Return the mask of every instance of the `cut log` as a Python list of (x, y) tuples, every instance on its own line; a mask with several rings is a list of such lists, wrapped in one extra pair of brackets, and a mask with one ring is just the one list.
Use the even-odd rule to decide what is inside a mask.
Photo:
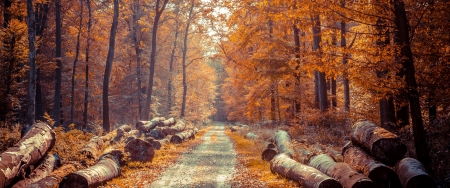
[(44, 123), (35, 123), (32, 127), (18, 142), (12, 147), (8, 149), (0, 155), (0, 187), (7, 187), (20, 176), (22, 171), (28, 172), (31, 165), (35, 166), (50, 149), (54, 146), (55, 142), (55, 134), (50, 126)]
[(257, 138), (258, 136), (251, 132), (250, 132), (246, 134), (245, 137), (246, 139), (250, 139), (253, 140)]
[(136, 123), (136, 129), (144, 133), (148, 133), (149, 132), (155, 128), (157, 127), (160, 122), (155, 120), (150, 120), (152, 121), (140, 121)]
[(184, 120), (177, 120), (176, 124), (174, 126), (168, 127), (158, 127), (155, 129), (154, 129), (145, 135), (148, 136), (150, 136), (156, 139), (162, 139), (166, 137), (168, 135), (173, 135), (180, 132), (184, 131), (186, 129), (186, 125)]
[(54, 171), (48, 176), (38, 181), (27, 186), (27, 188), (42, 188), (57, 187), (61, 180), (67, 175), (73, 172), (77, 171), (77, 169), (75, 165), (71, 164), (66, 164)]
[(376, 184), (364, 175), (359, 173), (355, 170), (351, 168), (349, 164), (339, 162), (335, 162), (334, 158), (327, 154), (322, 154), (311, 157), (308, 165), (315, 168), (329, 176), (339, 181), (344, 188), (377, 188)]
[(284, 177), (298, 182), (306, 188), (342, 188), (341, 184), (336, 180), (324, 174), (315, 168), (304, 165), (294, 160), (288, 155), (284, 153), (280, 153), (273, 158), (270, 162), (270, 167), (272, 172), (280, 175)]
[(179, 144), (186, 141), (190, 140), (195, 139), (195, 131), (193, 130), (187, 130), (176, 134), (171, 137), (170, 142), (170, 143), (175, 144)]
[(120, 168), (119, 163), (116, 158), (111, 155), (106, 155), (101, 157), (97, 164), (90, 167), (70, 174), (64, 177), (59, 186), (63, 188), (84, 187), (97, 187), (101, 185), (105, 182), (111, 179), (120, 175)]
[(135, 139), (137, 139), (141, 137), (141, 132), (138, 130), (133, 130), (129, 132), (128, 131), (128, 135), (127, 133), (125, 140), (124, 138), (124, 143), (126, 144), (131, 141)]
[(355, 123), (351, 134), (351, 138), (352, 142), (358, 145), (362, 146), (370, 152), (374, 158), (387, 165), (392, 166), (396, 164), (400, 160), (404, 157), (407, 151), (407, 147), (402, 143), (401, 143), (396, 135), (390, 132), (385, 129), (378, 126), (374, 123), (369, 121), (360, 121)]
[(131, 126), (127, 125), (123, 125), (118, 128), (112, 131), (101, 137), (104, 143), (109, 145), (111, 141), (112, 142), (116, 142), (120, 140), (122, 138), (130, 131), (131, 131)]
[(25, 187), (42, 179), (49, 175), (50, 173), (60, 165), (60, 157), (56, 154), (49, 154), (51, 155), (46, 155), (37, 167), (32, 171), (30, 175), (29, 175), (24, 179), (18, 182), (11, 187), (15, 188), (18, 188)]
[(161, 147), (168, 144), (169, 142), (169, 140), (167, 139), (163, 139), (159, 140), (154, 140), (152, 143), (153, 146), (155, 150), (157, 150), (161, 149)]
[(130, 160), (133, 161), (147, 162), (151, 162), (154, 156), (154, 150), (153, 145), (141, 139), (134, 139), (126, 144), (124, 150), (130, 154)]
[(266, 148), (269, 149), (275, 149), (276, 147), (276, 145), (274, 143), (270, 142), (265, 142)]
[(354, 146), (349, 143), (343, 148), (343, 154), (342, 152), (344, 162), (349, 164), (352, 168), (370, 178), (372, 181), (376, 183), (378, 187), (383, 188), (400, 188), (402, 187), (399, 179), (395, 172), (389, 167), (382, 163), (377, 161), (361, 148), (356, 146)]
[(78, 151), (78, 154), (91, 159), (96, 159), (97, 155), (101, 149), (104, 143), (102, 138), (97, 136), (93, 136), (88, 142), (82, 149)]
[(105, 149), (99, 158), (102, 158), (103, 156), (110, 155), (116, 158), (119, 163), (121, 166), (125, 164), (124, 156), (124, 152), (116, 147), (110, 146), (109, 147)]
[(278, 153), (276, 149), (272, 148), (268, 148), (264, 150), (262, 154), (262, 159), (265, 161), (271, 161)]
[(167, 120), (162, 121), (157, 125), (161, 127), (165, 127), (175, 125), (176, 121), (176, 119), (172, 117), (172, 118), (167, 119)]
[(436, 182), (426, 173), (425, 169), (421, 163), (417, 160), (412, 158), (404, 158), (398, 163), (396, 167), (396, 171), (404, 188), (421, 188), (425, 187), (430, 188), (436, 188), (437, 186)]
[(232, 132), (234, 132), (240, 129), (240, 127), (238, 126), (230, 126), (231, 133)]
[(282, 130), (277, 130), (275, 134), (275, 142), (279, 153), (284, 153), (288, 156), (292, 158), (292, 156), (294, 153), (293, 146), (292, 148), (291, 138), (289, 134), (286, 131)]

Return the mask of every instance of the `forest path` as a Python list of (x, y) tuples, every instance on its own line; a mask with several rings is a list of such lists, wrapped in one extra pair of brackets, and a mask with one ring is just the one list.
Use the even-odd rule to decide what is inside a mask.
[(221, 122), (214, 122), (215, 128), (208, 131), (203, 136), (198, 139), (204, 140), (199, 145), (189, 152), (183, 153), (181, 157), (174, 166), (170, 167), (155, 181), (148, 187), (227, 187), (231, 187), (230, 181), (235, 171), (234, 167), (236, 164), (236, 153), (229, 137), (224, 133), (225, 129), (225, 124)]

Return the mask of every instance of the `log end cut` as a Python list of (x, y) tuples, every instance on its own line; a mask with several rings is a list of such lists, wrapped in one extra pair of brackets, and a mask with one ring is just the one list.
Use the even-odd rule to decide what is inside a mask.
[(130, 154), (130, 160), (132, 161), (151, 162), (154, 156), (154, 150), (153, 145), (141, 139), (134, 139), (127, 143), (124, 150)]
[(437, 186), (436, 182), (427, 174), (424, 168), (421, 163), (417, 160), (412, 158), (405, 158), (400, 161), (397, 165), (396, 171), (399, 176), (402, 185), (406, 188), (418, 188), (423, 187), (432, 188), (436, 188)]
[(265, 161), (269, 161), (273, 159), (278, 153), (275, 149), (271, 148), (267, 148), (269, 149), (265, 149), (262, 154), (262, 159)]
[(342, 188), (342, 185), (337, 181), (333, 179), (327, 179), (323, 181), (319, 184), (318, 188)]
[(59, 186), (59, 188), (76, 188), (89, 187), (89, 183), (87, 179), (83, 176), (79, 174), (73, 173), (72, 173), (64, 177)]

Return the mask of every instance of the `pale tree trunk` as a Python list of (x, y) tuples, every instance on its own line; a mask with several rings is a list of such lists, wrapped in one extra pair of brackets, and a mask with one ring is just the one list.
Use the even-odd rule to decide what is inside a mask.
[(157, 36), (157, 32), (159, 24), (159, 20), (168, 2), (168, 0), (164, 0), (161, 8), (159, 8), (160, 2), (162, 0), (156, 0), (155, 15), (153, 26), (152, 35), (152, 47), (150, 61), (150, 70), (148, 88), (144, 113), (143, 119), (148, 121), (151, 108), (151, 98), (153, 89), (154, 71), (155, 71), (156, 57)]
[(75, 80), (76, 66), (78, 59), (80, 47), (80, 35), (82, 30), (83, 10), (83, 0), (80, 0), (81, 11), (80, 12), (80, 18), (79, 29), (77, 37), (76, 51), (75, 58), (73, 65), (72, 77), (71, 96), (71, 109), (70, 113), (71, 117), (71, 122), (69, 123), (73, 123), (74, 121), (74, 96), (75, 84)]
[(138, 24), (138, 19), (139, 21), (138, 15), (140, 12), (139, 0), (134, 0), (133, 3), (134, 14), (133, 15), (133, 39), (135, 50), (136, 55), (137, 73), (137, 81), (138, 101), (138, 109), (139, 119), (142, 119), (142, 115), (141, 92), (141, 59), (140, 55), (141, 55), (140, 43), (140, 39), (138, 40), (137, 38), (138, 32), (140, 28)]
[(178, 33), (178, 20), (176, 17), (176, 25), (174, 41), (174, 45), (172, 50), (170, 62), (169, 67), (169, 71), (168, 88), (168, 108), (167, 112), (169, 113), (171, 109), (172, 103), (172, 82), (173, 66), (174, 58), (176, 50), (177, 45)]
[(34, 10), (32, 0), (27, 0), (27, 22), (28, 30), (29, 52), (29, 57), (28, 59), (30, 68), (29, 73), (29, 80), (28, 105), (27, 114), (28, 122), (30, 125), (35, 123), (35, 112), (36, 84), (36, 49), (35, 51), (36, 33), (35, 26), (36, 22)]
[(56, 8), (55, 17), (56, 25), (55, 23), (56, 31), (56, 63), (57, 67), (55, 71), (55, 84), (54, 105), (54, 111), (53, 113), (54, 117), (54, 122), (55, 122), (54, 126), (60, 126), (61, 124), (61, 115), (60, 111), (61, 105), (61, 90), (62, 68), (62, 51), (61, 47), (62, 45), (61, 22), (61, 18), (60, 14), (61, 10), (61, 5), (60, 0), (56, 0), (55, 3)]
[(191, 6), (189, 12), (189, 14), (186, 27), (185, 30), (184, 42), (183, 49), (182, 66), (183, 70), (183, 91), (182, 100), (181, 117), (182, 119), (185, 115), (186, 102), (187, 92), (186, 71), (187, 66), (186, 63), (187, 45), (187, 40), (189, 32), (189, 28), (192, 16), (192, 14), (194, 6), (194, 1), (191, 1)]
[(110, 77), (112, 66), (114, 55), (115, 39), (117, 28), (118, 23), (119, 5), (118, 0), (114, 0), (114, 13), (112, 25), (110, 35), (109, 48), (106, 63), (103, 86), (103, 93), (102, 97), (103, 103), (103, 128), (105, 132), (110, 132), (109, 111), (109, 102), (108, 98), (109, 90), (109, 85)]
[[(350, 111), (350, 92), (348, 76), (347, 69), (345, 69), (343, 74), (343, 78), (344, 96), (344, 111)], [(347, 49), (346, 38), (345, 39), (346, 31), (346, 23), (343, 19), (341, 22), (341, 46), (344, 52), (343, 54), (342, 63), (345, 66), (347, 63), (348, 54), (344, 51)], [(341, 7), (345, 8), (345, 1), (342, 1), (341, 3)]]
[(85, 57), (86, 61), (85, 72), (85, 88), (84, 105), (83, 120), (84, 124), (84, 128), (87, 128), (87, 124), (88, 118), (87, 120), (88, 108), (88, 103), (89, 93), (88, 89), (89, 83), (89, 50), (91, 39), (91, 23), (92, 19), (91, 10), (91, 5), (90, 0), (87, 0), (88, 16), (88, 33), (87, 40)]

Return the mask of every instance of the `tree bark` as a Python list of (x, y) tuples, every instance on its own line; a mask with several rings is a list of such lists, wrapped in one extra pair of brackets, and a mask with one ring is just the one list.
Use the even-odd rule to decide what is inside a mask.
[(12, 182), (20, 176), (22, 171), (27, 171), (31, 165), (34, 165), (41, 160), (42, 156), (44, 156), (54, 145), (56, 140), (55, 135), (51, 127), (44, 123), (34, 123), (32, 129), (12, 147), (8, 149), (0, 155), (0, 187), (5, 187), (9, 186)]
[(398, 35), (400, 40), (401, 54), (401, 61), (403, 68), (405, 71), (405, 77), (407, 88), (407, 93), (410, 104), (410, 109), (413, 127), (413, 131), (415, 147), (418, 160), (424, 165), (428, 172), (431, 172), (431, 165), (429, 153), (427, 144), (426, 139), (426, 133), (424, 129), (421, 111), (420, 100), (419, 98), (420, 96), (417, 90), (417, 85), (415, 75), (415, 70), (413, 56), (410, 43), (409, 31), (409, 27), (406, 12), (403, 1), (399, 0), (394, 0), (395, 23), (398, 30)]
[(146, 101), (144, 113), (144, 120), (148, 120), (151, 108), (151, 98), (153, 89), (154, 71), (155, 71), (156, 57), (157, 36), (157, 34), (159, 23), (160, 16), (161, 16), (168, 2), (168, 0), (164, 0), (161, 9), (159, 8), (160, 2), (162, 0), (156, 0), (155, 15), (152, 32), (152, 43), (151, 47), (152, 47), (151, 51), (150, 64), (150, 70), (148, 88)]
[(404, 188), (421, 188), (425, 187), (430, 188), (436, 188), (437, 186), (436, 182), (426, 173), (425, 169), (419, 161), (415, 159), (411, 158), (403, 158), (396, 166), (396, 171)]
[(271, 171), (289, 179), (296, 181), (302, 184), (306, 188), (342, 188), (340, 183), (334, 179), (324, 174), (315, 168), (304, 165), (294, 160), (289, 156), (283, 153), (281, 153), (276, 156), (270, 161), (270, 165)]
[(133, 3), (133, 11), (134, 9), (133, 16), (133, 37), (132, 35), (136, 55), (137, 77), (137, 82), (138, 102), (138, 109), (139, 119), (142, 119), (142, 115), (141, 92), (142, 92), (141, 85), (141, 59), (140, 54), (141, 56), (140, 42), (140, 38), (139, 40), (137, 39), (138, 33), (139, 29), (140, 30), (138, 22), (139, 19), (138, 14), (140, 14), (140, 9), (139, 2), (138, 0), (134, 0)]
[[(174, 42), (169, 65), (169, 70), (168, 89), (168, 107), (167, 111), (169, 114), (172, 106), (172, 86), (173, 68), (173, 64), (176, 50), (177, 46), (178, 32), (178, 20), (179, 19), (175, 18), (175, 27), (176, 25), (175, 31)], [(178, 17), (178, 12), (176, 11), (177, 16), (175, 17)]]
[(120, 168), (119, 163), (115, 157), (111, 155), (106, 155), (99, 159), (98, 163), (90, 167), (70, 174), (64, 177), (59, 186), (59, 187), (63, 188), (84, 187), (97, 187), (101, 185), (105, 182), (111, 179), (120, 175)]
[(187, 130), (176, 134), (171, 137), (170, 142), (170, 143), (175, 144), (179, 144), (183, 142), (185, 142), (189, 140), (195, 139), (195, 131), (193, 130)]
[[(29, 55), (28, 60), (30, 68), (29, 72), (28, 97), (27, 121), (30, 125), (35, 123), (35, 119), (36, 89), (36, 51), (35, 47), (36, 37), (36, 28), (35, 26), (36, 22), (34, 10), (32, 0), (27, 0), (27, 19), (28, 35), (29, 51)], [(10, 19), (6, 17), (5, 20), (5, 25), (8, 25), (7, 19)], [(10, 0), (5, 2), (10, 3)]]
[(117, 129), (110, 132), (104, 136), (101, 137), (104, 143), (106, 144), (111, 141), (118, 141), (126, 135), (126, 133), (130, 132), (131, 130), (131, 126), (125, 125), (123, 125), (118, 128)]
[(335, 162), (334, 158), (327, 154), (320, 154), (310, 158), (308, 165), (317, 169), (323, 173), (339, 181), (343, 187), (348, 188), (377, 188), (376, 184), (369, 179), (369, 178), (364, 175), (359, 173), (355, 170), (351, 168), (349, 164), (345, 163), (340, 163)]
[[(316, 73), (316, 88), (317, 92), (316, 95), (316, 99), (318, 96), (318, 104), (320, 111), (324, 111), (327, 110), (328, 106), (327, 94), (326, 85), (325, 73), (320, 71), (315, 71)], [(312, 27), (313, 33), (313, 51), (315, 51), (317, 57), (321, 58), (321, 49), (320, 44), (322, 39), (321, 35), (320, 20), (319, 14), (317, 14), (312, 18), (313, 24), (313, 29)]]
[(396, 135), (378, 126), (374, 123), (369, 121), (359, 121), (353, 125), (353, 129), (351, 133), (351, 138), (352, 142), (362, 146), (366, 149), (378, 160), (388, 165), (392, 166), (396, 164), (400, 160), (404, 157), (407, 151), (407, 147), (402, 143), (401, 143)]
[(78, 153), (87, 158), (94, 159), (96, 159), (99, 152), (104, 144), (104, 143), (101, 137), (95, 136), (94, 135), (82, 149), (78, 151)]
[(154, 140), (152, 143), (153, 146), (155, 150), (157, 150), (161, 149), (162, 146), (167, 145), (170, 141), (167, 139), (162, 139), (160, 140)]
[(124, 151), (129, 153), (130, 155), (130, 160), (133, 161), (148, 162), (152, 162), (152, 160), (154, 156), (154, 150), (153, 145), (141, 139), (134, 139), (126, 144)]
[(262, 153), (262, 160), (267, 161), (271, 161), (278, 153), (276, 149), (274, 148), (269, 148), (265, 149)]
[[(295, 80), (295, 91), (297, 94), (297, 96), (301, 96), (300, 92), (301, 90), (301, 85), (300, 62), (300, 39), (299, 30), (295, 24), (293, 26), (294, 39), (295, 47), (295, 51), (296, 65), (294, 74)], [(300, 102), (301, 97), (297, 97), (294, 104), (295, 104), (295, 113), (299, 113), (301, 110), (301, 100)]]
[(89, 90), (88, 92), (89, 86), (89, 50), (91, 39), (91, 23), (92, 19), (91, 10), (91, 5), (90, 0), (85, 0), (87, 1), (88, 15), (88, 23), (87, 40), (85, 56), (86, 65), (85, 68), (85, 90), (84, 103), (84, 109), (83, 116), (84, 128), (87, 128), (88, 115), (88, 108)]
[(125, 165), (124, 157), (125, 155), (123, 151), (112, 146), (108, 146), (110, 147), (106, 148), (100, 156), (99, 158), (102, 158), (103, 156), (110, 155), (116, 158), (121, 166)]
[(33, 172), (24, 179), (18, 182), (11, 187), (16, 188), (20, 188), (29, 186), (29, 185), (38, 181), (44, 178), (50, 174), (55, 169), (60, 165), (60, 159), (58, 155), (56, 154), (46, 154), (41, 162), (33, 171)]
[(59, 182), (60, 183), (64, 176), (65, 176), (73, 172), (77, 171), (77, 167), (75, 165), (71, 164), (67, 164), (63, 166), (54, 171), (48, 176), (38, 181), (27, 186), (27, 188), (43, 188), (54, 187), (58, 187)]
[(73, 63), (72, 76), (71, 95), (71, 112), (70, 110), (71, 119), (70, 123), (73, 123), (74, 121), (74, 98), (75, 84), (75, 80), (76, 66), (78, 59), (80, 47), (80, 37), (82, 29), (83, 11), (83, 0), (80, 0), (80, 4), (81, 8), (80, 15), (79, 29), (77, 37), (76, 51), (75, 55), (75, 59)]
[(279, 153), (282, 153), (292, 158), (292, 156), (294, 153), (293, 147), (291, 142), (291, 138), (287, 131), (281, 130), (277, 130), (275, 134), (275, 142)]
[(157, 127), (157, 128), (150, 131), (149, 136), (150, 136), (156, 139), (161, 139), (168, 135), (173, 135), (179, 132), (181, 132), (185, 130), (186, 129), (186, 125), (184, 120), (180, 119), (181, 120), (177, 120), (176, 124), (174, 126), (168, 127)]
[(110, 132), (111, 126), (110, 127), (109, 116), (109, 101), (108, 97), (109, 93), (109, 87), (110, 75), (111, 73), (114, 56), (115, 40), (118, 22), (119, 7), (119, 3), (118, 0), (114, 0), (114, 11), (113, 20), (111, 28), (110, 35), (109, 48), (106, 63), (104, 78), (103, 85), (103, 92), (102, 96), (103, 106), (103, 128), (105, 132)]
[(186, 69), (187, 67), (186, 62), (187, 46), (187, 40), (189, 32), (189, 28), (192, 16), (192, 14), (194, 6), (194, 0), (192, 0), (189, 12), (189, 14), (186, 27), (185, 29), (185, 33), (183, 43), (184, 41), (183, 48), (182, 67), (182, 82), (183, 86), (182, 105), (181, 111), (180, 115), (182, 119), (185, 115), (186, 102), (187, 92)]
[(362, 173), (376, 183), (378, 187), (383, 188), (401, 188), (400, 180), (393, 170), (389, 167), (376, 160), (367, 153), (361, 148), (354, 146), (349, 142), (343, 149), (342, 153), (343, 157), (343, 162), (348, 163), (352, 168), (361, 173)]
[[(345, 68), (343, 73), (343, 77), (344, 97), (344, 111), (350, 111), (350, 92), (347, 68)], [(345, 51), (347, 50), (346, 37), (345, 38), (346, 32), (346, 23), (343, 19), (341, 22), (341, 48), (343, 48), (343, 54), (342, 63), (344, 66), (345, 67), (347, 63), (348, 54)], [(340, 7), (345, 8), (345, 1), (341, 1)]]
[(160, 124), (159, 122), (158, 126), (163, 127), (171, 126), (176, 124), (176, 119), (172, 117), (173, 118), (166, 119), (168, 120), (160, 121)]
[(164, 121), (164, 118), (155, 118), (150, 121), (138, 121), (136, 124), (136, 129), (144, 133), (148, 133), (149, 132), (158, 126), (161, 122), (162, 121)]

